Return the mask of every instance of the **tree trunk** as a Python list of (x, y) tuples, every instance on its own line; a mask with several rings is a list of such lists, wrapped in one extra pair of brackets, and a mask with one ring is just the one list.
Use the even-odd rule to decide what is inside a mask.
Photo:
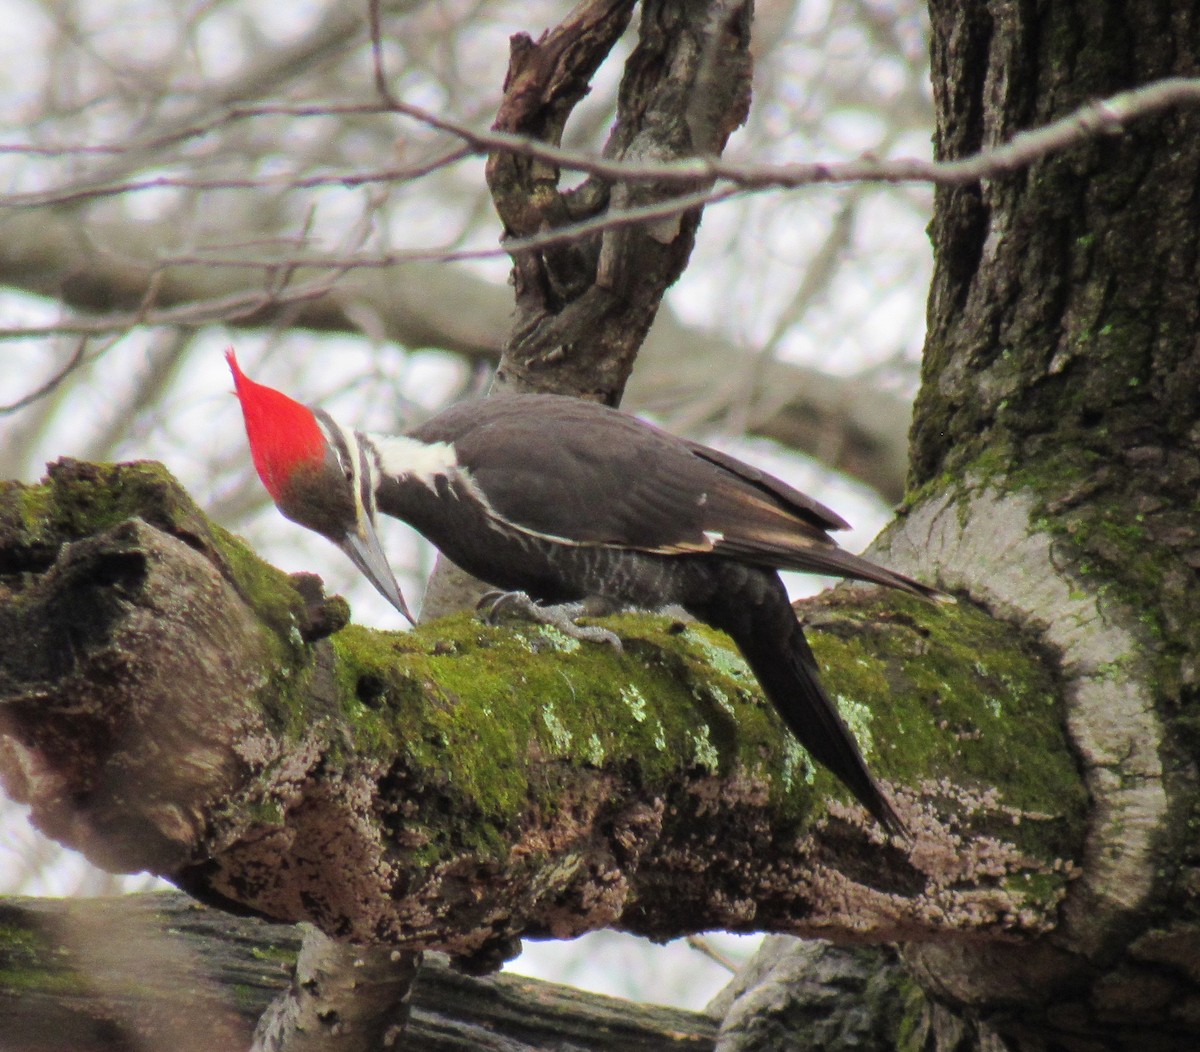
[[(1060, 666), (1069, 735), (1091, 795), (1091, 819), (1079, 879), (1070, 885), (1053, 932), (1018, 944), (908, 944), (903, 955), (931, 999), (909, 1032), (910, 1046), (931, 1049), (1193, 1049), (1200, 1029), (1200, 934), (1195, 897), (1200, 618), (1196, 600), (1200, 559), (1199, 298), (1200, 116), (1181, 109), (981, 185), (938, 190), (932, 232), (936, 257), (921, 389), (915, 410), (908, 512), (879, 546), (892, 565), (935, 576), (1039, 636)], [(1160, 2), (1031, 5), (937, 2), (931, 4), (938, 157), (964, 157), (1066, 114), (1084, 102), (1163, 77), (1195, 76), (1200, 60), (1200, 18), (1194, 6)], [(747, 1027), (730, 1026), (720, 1049), (766, 1049)]]
[[(1091, 816), (1080, 878), (1070, 885), (1053, 932), (1015, 944), (908, 945), (903, 955), (936, 1004), (926, 1012), (921, 1048), (1191, 1049), (1200, 1030), (1200, 925), (1197, 921), (1195, 828), (1197, 803), (1200, 520), (1196, 498), (1200, 477), (1200, 277), (1196, 191), (1200, 183), (1200, 115), (1180, 109), (1038, 163), (1023, 173), (938, 192), (933, 230), (936, 255), (922, 387), (915, 411), (909, 513), (882, 545), (891, 562), (964, 589), (998, 616), (1034, 630), (1060, 665), (1070, 738), (1091, 794)], [(1195, 76), (1200, 59), (1200, 14), (1194, 6), (1164, 2), (1024, 4), (976, 2), (932, 4), (938, 157), (961, 157), (1056, 118), (1089, 100), (1162, 77)]]

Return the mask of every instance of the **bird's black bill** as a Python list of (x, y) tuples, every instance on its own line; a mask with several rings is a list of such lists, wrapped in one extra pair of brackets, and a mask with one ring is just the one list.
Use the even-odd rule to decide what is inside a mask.
[(341, 546), (357, 567), (377, 589), (410, 623), (415, 625), (415, 620), (409, 610), (385, 555), (373, 525), (364, 519), (357, 530), (347, 532)]

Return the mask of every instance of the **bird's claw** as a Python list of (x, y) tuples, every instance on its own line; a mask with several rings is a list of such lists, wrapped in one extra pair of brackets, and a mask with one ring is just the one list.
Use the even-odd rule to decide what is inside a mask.
[(506, 616), (549, 626), (576, 640), (606, 644), (619, 651), (624, 650), (620, 638), (613, 632), (600, 626), (590, 625), (579, 625), (574, 619), (585, 608), (583, 603), (573, 603), (545, 606), (539, 604), (524, 592), (495, 590), (485, 593), (476, 605), (485, 621), (490, 624), (497, 624), (502, 617)]
[(547, 609), (538, 604), (526, 592), (501, 590), (497, 589), (486, 592), (478, 600), (476, 608), (484, 622), (494, 625), (498, 624), (506, 617), (513, 619), (545, 623), (542, 616)]

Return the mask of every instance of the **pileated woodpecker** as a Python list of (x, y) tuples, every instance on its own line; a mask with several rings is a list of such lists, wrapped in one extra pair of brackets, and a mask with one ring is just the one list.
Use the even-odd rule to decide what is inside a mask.
[(819, 680), (816, 662), (776, 570), (782, 568), (866, 580), (934, 599), (940, 592), (839, 548), (827, 531), (848, 528), (842, 518), (796, 489), (722, 452), (682, 439), (612, 408), (568, 397), (539, 394), (508, 395), (455, 405), (401, 436), (367, 435), (344, 428), (323, 411), (307, 407), (243, 375), (232, 351), (227, 351), (256, 469), (283, 515), (337, 543), (389, 601), (412, 620), (376, 534), (374, 519), (379, 511), (408, 522), (465, 571), (501, 589), (519, 591), (542, 603), (563, 603), (597, 597), (650, 609), (673, 604), (732, 637), (786, 724), (814, 758), (830, 769), (886, 829), (903, 834), (904, 825), (869, 771), (854, 739)]

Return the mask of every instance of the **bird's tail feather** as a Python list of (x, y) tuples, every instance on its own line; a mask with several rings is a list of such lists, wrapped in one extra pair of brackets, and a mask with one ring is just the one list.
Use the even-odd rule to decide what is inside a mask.
[(857, 743), (819, 679), (816, 660), (797, 621), (784, 647), (756, 632), (736, 641), (767, 695), (789, 728), (816, 761), (827, 767), (882, 826), (893, 833), (908, 837), (908, 831), (865, 763)]
[(794, 566), (784, 563), (778, 564), (784, 568), (794, 568), (807, 572), (812, 572), (866, 581), (898, 589), (935, 602), (953, 603), (955, 599), (938, 589), (924, 584), (898, 572), (879, 565), (865, 558), (839, 548), (821, 548), (813, 547), (799, 553), (790, 561)]
[(818, 666), (777, 572), (730, 560), (705, 564), (704, 590), (684, 605), (692, 615), (732, 636), (766, 694), (790, 730), (816, 761), (829, 769), (885, 829), (907, 837), (907, 830), (865, 763), (857, 743), (819, 679)]

